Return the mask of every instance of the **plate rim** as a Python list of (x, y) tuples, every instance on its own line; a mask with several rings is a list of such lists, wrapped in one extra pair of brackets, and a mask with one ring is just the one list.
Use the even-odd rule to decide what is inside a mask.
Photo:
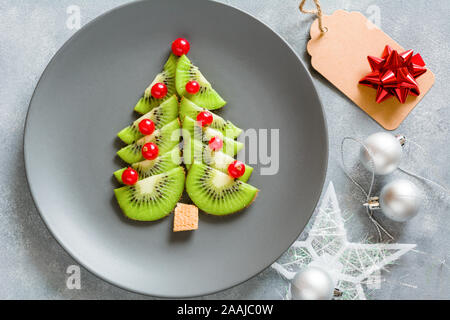
[[(27, 159), (27, 131), (30, 121), (29, 117), (35, 96), (42, 82), (45, 78), (55, 59), (62, 55), (67, 47), (74, 41), (87, 29), (107, 16), (128, 7), (141, 3), (148, 2), (148, 0), (137, 0), (119, 5), (102, 13), (84, 25), (67, 39), (51, 58), (42, 72), (33, 91), (28, 107), (25, 120), (23, 139), (23, 156), (25, 171), (25, 176), (32, 199), (42, 221), (51, 235), (67, 254), (85, 269), (100, 279), (114, 286), (129, 292), (139, 294), (150, 297), (174, 299), (175, 298), (194, 298), (214, 294), (229, 289), (233, 288), (253, 278), (268, 268), (282, 256), (287, 251), (303, 232), (304, 228), (300, 230), (293, 240), (290, 240), (290, 245), (273, 261), (268, 265), (257, 269), (253, 275), (245, 279), (236, 281), (235, 283), (199, 294), (187, 295), (170, 295), (147, 292), (127, 286), (111, 278), (108, 278), (87, 265), (73, 253), (68, 244), (66, 244), (57, 236), (49, 225), (45, 216), (36, 199), (33, 186), (29, 178), (29, 171)], [(316, 97), (319, 104), (324, 126), (325, 144), (325, 153), (322, 160), (324, 164), (324, 169), (320, 178), (322, 187), (318, 193), (314, 196), (315, 204), (314, 208), (309, 214), (308, 221), (310, 220), (318, 205), (323, 191), (328, 171), (329, 153), (329, 137), (327, 120), (324, 108), (311, 74), (309, 70), (298, 54), (294, 49), (283, 37), (267, 24), (250, 13), (231, 4), (218, 2), (214, 0), (201, 0), (211, 2), (218, 6), (229, 7), (245, 15), (250, 19), (262, 25), (269, 30), (278, 38), (282, 41), (293, 54), (306, 72), (307, 78), (313, 89), (311, 93)]]

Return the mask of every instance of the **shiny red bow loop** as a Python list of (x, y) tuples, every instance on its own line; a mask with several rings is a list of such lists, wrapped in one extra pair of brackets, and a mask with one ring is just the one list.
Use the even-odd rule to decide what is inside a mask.
[(376, 101), (378, 104), (394, 95), (401, 103), (405, 103), (406, 99), (409, 94), (417, 96), (421, 93), (416, 79), (427, 71), (423, 60), (419, 53), (413, 54), (413, 50), (408, 50), (399, 54), (398, 52), (388, 45), (386, 45), (381, 57), (368, 56), (367, 58), (372, 71), (360, 80), (359, 84), (371, 87), (377, 90)]

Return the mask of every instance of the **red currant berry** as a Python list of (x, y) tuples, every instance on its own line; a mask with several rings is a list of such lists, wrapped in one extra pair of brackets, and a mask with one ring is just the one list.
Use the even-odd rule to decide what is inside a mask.
[(149, 135), (153, 133), (155, 129), (155, 125), (153, 121), (149, 119), (144, 119), (140, 121), (138, 127), (139, 125), (139, 131), (144, 135)]
[(167, 90), (168, 92), (166, 85), (163, 83), (157, 83), (153, 85), (151, 89), (151, 94), (154, 98), (159, 99), (164, 98), (167, 94)]
[(223, 145), (223, 140), (216, 136), (212, 138), (211, 138), (209, 142), (209, 148), (214, 151), (218, 151), (218, 150), (222, 149)]
[(197, 116), (196, 120), (201, 123), (202, 127), (209, 125), (213, 122), (213, 117), (212, 113), (211, 113), (207, 111), (201, 111)]
[(157, 158), (159, 150), (157, 145), (155, 143), (149, 142), (151, 143), (146, 143), (142, 148), (142, 154), (145, 159), (149, 160), (153, 160), (156, 158)]
[(124, 184), (129, 185), (133, 185), (138, 181), (139, 177), (139, 176), (136, 170), (135, 170), (130, 167), (129, 167), (123, 171), (122, 176), (122, 180)]
[(172, 42), (172, 51), (175, 55), (180, 56), (181, 56), (188, 53), (190, 49), (190, 45), (188, 41), (186, 39), (182, 38), (179, 38)]
[(194, 80), (188, 81), (185, 87), (186, 91), (190, 94), (195, 94), (200, 90), (200, 86), (198, 82)]
[(245, 164), (237, 160), (233, 161), (228, 167), (228, 171), (229, 175), (233, 178), (239, 178), (243, 176), (245, 172)]

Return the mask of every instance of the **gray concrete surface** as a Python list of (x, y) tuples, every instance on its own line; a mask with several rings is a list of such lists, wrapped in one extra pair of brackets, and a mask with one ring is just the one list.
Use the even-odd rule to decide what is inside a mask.
[[(27, 184), (24, 171), (22, 141), (25, 116), (33, 90), (43, 70), (53, 55), (75, 31), (66, 28), (67, 8), (71, 5), (80, 6), (83, 25), (108, 10), (129, 1), (125, 0), (36, 0), (0, 0), (0, 135), (2, 139), (0, 146), (0, 299), (143, 299), (149, 298), (122, 290), (103, 281), (81, 269), (81, 290), (69, 290), (66, 286), (66, 267), (76, 263), (54, 240), (41, 220), (32, 200)], [(420, 52), (436, 76), (436, 84), (396, 132), (404, 134), (424, 147), (430, 156), (412, 152), (404, 162), (404, 167), (437, 180), (446, 185), (450, 185), (449, 161), (450, 157), (449, 105), (450, 59), (450, 24), (448, 17), (450, 2), (445, 0), (425, 1), (322, 0), (323, 11), (328, 14), (337, 9), (359, 11), (371, 17), (379, 11), (381, 28), (406, 48), (411, 48)], [(290, 43), (310, 69), (325, 109), (329, 128), (330, 156), (327, 182), (334, 181), (342, 211), (352, 216), (347, 223), (351, 240), (356, 242), (368, 237), (375, 239), (376, 234), (360, 206), (363, 197), (345, 177), (339, 164), (339, 144), (344, 136), (364, 137), (382, 129), (309, 66), (309, 57), (305, 51), (309, 28), (313, 18), (299, 13), (297, 6), (300, 0), (221, 0), (252, 14), (270, 26)], [(384, 281), (379, 289), (365, 291), (371, 299), (450, 299), (450, 197), (443, 196), (437, 189), (418, 182), (425, 190), (427, 197), (420, 215), (408, 223), (399, 224), (380, 218), (400, 243), (417, 243), (420, 253), (410, 252), (382, 274)], [(268, 269), (241, 285), (219, 293), (203, 297), (207, 299), (278, 299), (285, 286), (284, 281), (273, 271)], [(401, 173), (377, 180), (376, 191), (385, 183)], [(356, 171), (357, 178), (364, 182), (368, 177), (361, 171)]]

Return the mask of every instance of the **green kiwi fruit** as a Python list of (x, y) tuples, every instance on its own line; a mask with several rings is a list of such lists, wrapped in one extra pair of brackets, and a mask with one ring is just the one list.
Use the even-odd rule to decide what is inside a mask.
[[(182, 55), (178, 60), (176, 71), (175, 81), (176, 89), (179, 95), (187, 97), (196, 104), (204, 108), (211, 110), (223, 107), (226, 103), (212, 87), (208, 81), (202, 74), (197, 66), (193, 65), (186, 55)], [(200, 87), (199, 91), (193, 95), (186, 92), (186, 84), (193, 79), (199, 83)]]
[[(171, 97), (176, 94), (175, 81), (175, 74), (177, 65), (178, 57), (171, 53), (167, 61), (164, 66), (163, 71), (159, 73), (145, 91), (143, 97), (139, 100), (134, 109), (138, 113), (144, 114), (150, 111), (154, 108), (158, 106), (163, 102)], [(164, 83), (167, 87), (168, 92), (166, 96), (161, 99), (157, 99), (151, 96), (151, 89), (155, 83)]]
[[(234, 158), (222, 152), (218, 151), (213, 151), (205, 144), (195, 139), (191, 139), (190, 141), (183, 141), (183, 157), (185, 166), (189, 169), (192, 163), (195, 162), (203, 163), (213, 168), (228, 174), (228, 165), (235, 161)], [(247, 182), (251, 175), (253, 170), (251, 166), (245, 164), (245, 174), (238, 179), (244, 182)]]
[[(146, 160), (132, 164), (131, 167), (137, 171), (140, 179), (144, 179), (150, 176), (162, 173), (170, 170), (179, 166), (181, 162), (180, 151), (179, 147), (177, 145), (176, 147), (153, 160)], [(115, 178), (122, 184), (122, 174), (126, 168), (122, 168), (114, 172)]]
[(252, 186), (239, 180), (232, 178), (228, 175), (204, 164), (197, 163), (193, 163), (188, 172), (186, 180), (186, 190), (190, 198), (198, 208), (207, 213), (214, 215), (225, 215), (234, 213), (248, 207), (255, 199), (259, 190)]
[(124, 214), (130, 219), (142, 221), (152, 221), (160, 219), (171, 213), (181, 196), (184, 188), (185, 176), (184, 169), (180, 166), (169, 171), (140, 180), (135, 184), (131, 186), (125, 186), (114, 190), (116, 198)]
[(203, 143), (201, 140), (193, 139), (191, 134), (184, 130), (182, 131), (183, 139), (182, 145), (183, 155), (183, 163), (188, 170), (193, 162), (197, 161), (201, 163), (203, 162)]
[(155, 129), (159, 129), (170, 122), (174, 120), (178, 117), (178, 101), (176, 95), (174, 95), (168, 99), (152, 110), (139, 118), (130, 125), (122, 130), (118, 133), (118, 137), (125, 143), (130, 144), (139, 139), (143, 137), (143, 134), (139, 130), (139, 123), (144, 119), (148, 119), (152, 120), (155, 124)]
[(153, 134), (145, 136), (138, 140), (134, 143), (127, 146), (119, 150), (117, 153), (118, 156), (127, 163), (132, 164), (144, 160), (142, 153), (142, 146), (147, 143), (151, 142), (155, 143), (158, 147), (159, 151), (159, 156), (173, 149), (177, 145), (179, 144), (180, 132), (180, 124), (178, 119), (176, 119), (161, 128), (154, 131)]
[(194, 139), (201, 139), (203, 142), (208, 143), (212, 137), (218, 137), (223, 140), (223, 147), (221, 151), (231, 156), (234, 156), (242, 149), (244, 145), (240, 142), (225, 136), (220, 131), (213, 129), (209, 127), (203, 128), (197, 124), (197, 121), (185, 115), (183, 122), (182, 129), (183, 127), (183, 136), (189, 133), (191, 137), (194, 137)]
[[(212, 128), (222, 132), (223, 135), (233, 139), (237, 138), (242, 132), (242, 130), (229, 121), (224, 119), (216, 114), (212, 113), (213, 117), (213, 122), (209, 126)], [(185, 97), (181, 98), (179, 114), (180, 112), (180, 119), (184, 119), (185, 116), (188, 116), (193, 119), (197, 119), (197, 115), (201, 112), (207, 110), (200, 107)]]

